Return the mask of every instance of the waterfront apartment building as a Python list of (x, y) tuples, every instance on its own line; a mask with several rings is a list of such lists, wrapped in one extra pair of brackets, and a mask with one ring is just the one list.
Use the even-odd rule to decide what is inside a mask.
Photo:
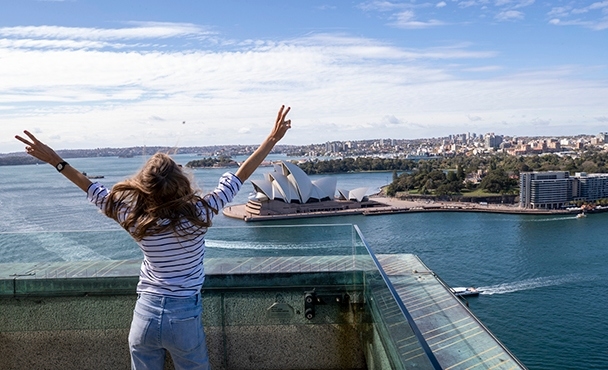
[(592, 201), (608, 198), (608, 174), (595, 174), (577, 173), (576, 175), (577, 184), (576, 195), (578, 199)]
[(524, 208), (543, 209), (558, 209), (566, 207), (570, 202), (580, 200), (589, 202), (596, 201), (600, 199), (608, 198), (608, 174), (588, 174), (583, 172), (570, 176), (569, 171), (548, 171), (546, 172), (524, 172), (520, 174), (520, 207)]
[(535, 208), (558, 209), (563, 207), (573, 200), (572, 193), (572, 181), (567, 171), (552, 171), (548, 172), (524, 172), (520, 174), (520, 207), (527, 208)]

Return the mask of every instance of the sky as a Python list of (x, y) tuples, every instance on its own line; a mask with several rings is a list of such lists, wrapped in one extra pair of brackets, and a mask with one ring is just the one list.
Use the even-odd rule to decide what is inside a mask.
[(56, 149), (120, 147), (161, 145), (175, 147), (235, 144), (256, 145), (267, 136), (282, 103), (291, 107), (292, 128), (281, 143), (289, 145), (386, 138), (409, 139), (446, 136), (461, 133), (493, 133), (510, 136), (562, 136), (608, 132), (608, 0), (586, 1), (490, 0), (388, 1), (154, 0), (68, 0), (64, 1), (0, 0), (0, 153), (22, 151), (24, 146), (13, 137), (26, 129)]

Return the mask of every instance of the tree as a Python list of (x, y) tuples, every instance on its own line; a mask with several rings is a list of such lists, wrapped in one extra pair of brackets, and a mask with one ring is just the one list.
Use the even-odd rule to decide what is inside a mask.
[(491, 193), (496, 193), (505, 194), (511, 192), (513, 187), (517, 186), (517, 181), (511, 178), (507, 175), (503, 169), (499, 168), (499, 169), (489, 171), (487, 175), (483, 179), (480, 184), (481, 188)]
[(466, 175), (464, 171), (463, 166), (459, 163), (457, 167), (457, 177), (461, 182), (465, 180), (466, 179)]

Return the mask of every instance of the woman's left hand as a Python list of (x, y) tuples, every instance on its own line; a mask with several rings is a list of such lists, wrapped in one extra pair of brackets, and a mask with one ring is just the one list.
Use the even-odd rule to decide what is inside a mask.
[(55, 166), (59, 163), (62, 162), (62, 158), (51, 148), (37, 139), (34, 135), (29, 132), (30, 131), (25, 130), (24, 133), (29, 137), (30, 141), (18, 135), (15, 136), (16, 139), (26, 144), (26, 152), (36, 158), (40, 160)]

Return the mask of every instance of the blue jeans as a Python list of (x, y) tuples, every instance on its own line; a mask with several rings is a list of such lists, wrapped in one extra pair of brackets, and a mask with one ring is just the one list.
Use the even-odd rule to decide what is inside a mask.
[(207, 349), (202, 322), (202, 302), (200, 293), (186, 298), (175, 298), (143, 293), (139, 293), (129, 334), (129, 344), (131, 356), (132, 369), (154, 369), (163, 370), (166, 351), (169, 351), (176, 369), (210, 369)]

